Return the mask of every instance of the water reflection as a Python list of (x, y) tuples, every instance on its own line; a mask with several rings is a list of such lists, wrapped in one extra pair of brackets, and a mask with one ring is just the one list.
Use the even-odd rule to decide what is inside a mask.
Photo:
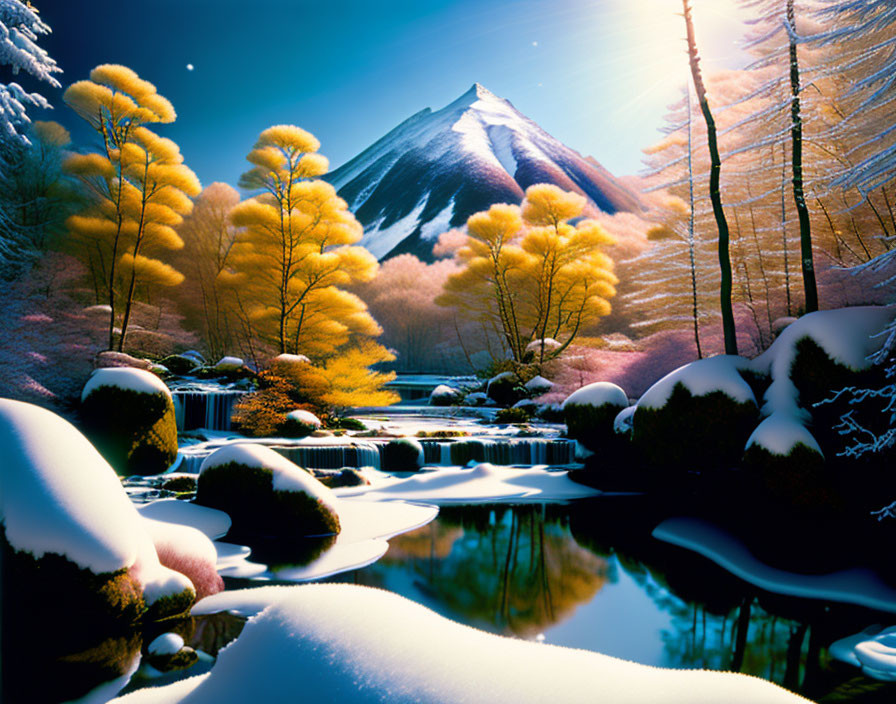
[[(825, 648), (834, 640), (885, 617), (861, 608), (771, 595), (743, 582), (699, 556), (653, 539), (649, 532), (662, 518), (636, 500), (615, 502), (600, 500), (571, 506), (467, 507), (444, 509), (437, 520), (422, 529), (393, 539), (388, 553), (378, 563), (352, 574), (332, 578), (391, 589), (454, 619), (490, 631), (530, 639), (542, 633), (548, 643), (588, 649), (656, 666), (731, 670), (756, 675), (812, 697), (841, 696), (835, 701), (852, 701), (854, 697), (842, 688), (854, 687), (858, 672), (830, 661)], [(893, 685), (871, 685), (865, 680), (862, 702), (871, 690), (871, 701), (896, 701)]]

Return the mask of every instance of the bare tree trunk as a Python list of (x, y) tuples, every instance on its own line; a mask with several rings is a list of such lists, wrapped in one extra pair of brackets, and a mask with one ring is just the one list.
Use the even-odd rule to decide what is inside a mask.
[(729, 252), (729, 229), (722, 205), (720, 193), (720, 173), (721, 167), (715, 123), (708, 102), (700, 68), (689, 0), (682, 0), (687, 32), (688, 52), (692, 77), (697, 95), (707, 127), (707, 139), (711, 159), (710, 182), (710, 196), (718, 231), (718, 252), (721, 278), (720, 285), (720, 303), (725, 349), (726, 354), (737, 355), (736, 332), (732, 304), (732, 276)]
[(818, 298), (812, 250), (810, 219), (803, 188), (802, 153), (802, 125), (800, 99), (800, 76), (795, 35), (794, 0), (787, 0), (787, 18), (789, 34), (790, 76), (791, 90), (792, 178), (794, 198), (798, 214), (800, 229), (801, 259), (805, 298), (805, 309), (807, 313), (818, 310)]
[(688, 84), (687, 98), (688, 106), (688, 171), (689, 193), (689, 208), (688, 241), (692, 302), (692, 313), (694, 336), (698, 359), (703, 358), (699, 333), (698, 304), (698, 297), (695, 256), (695, 206), (692, 149), (692, 114), (690, 90), (690, 85)]

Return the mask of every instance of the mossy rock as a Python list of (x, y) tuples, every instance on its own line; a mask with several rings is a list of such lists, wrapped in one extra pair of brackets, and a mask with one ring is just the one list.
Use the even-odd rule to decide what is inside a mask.
[(198, 660), (198, 655), (194, 649), (188, 646), (185, 646), (174, 654), (164, 655), (154, 655), (150, 654), (146, 656), (146, 661), (153, 667), (162, 672), (167, 672), (192, 667)]
[(329, 470), (324, 469), (312, 470), (313, 476), (324, 485), (330, 488), (364, 486), (370, 483), (358, 469), (347, 467), (341, 469)]
[(182, 616), (188, 612), (196, 600), (196, 592), (191, 588), (177, 593), (166, 595), (159, 598), (151, 604), (147, 604), (147, 609), (144, 619), (150, 621), (157, 621)]
[(177, 431), (174, 406), (171, 397), (161, 393), (153, 394), (124, 389), (113, 386), (100, 386), (92, 391), (82, 402), (80, 413), (85, 433), (105, 459), (122, 475), (149, 475), (161, 473), (174, 462), (177, 452)]
[(192, 356), (186, 356), (174, 354), (164, 357), (157, 362), (167, 368), (172, 374), (179, 375), (184, 375), (189, 374), (201, 366), (200, 362)]
[(520, 400), (528, 397), (527, 391), (517, 381), (513, 375), (506, 376), (502, 374), (490, 380), (487, 386), (487, 396), (500, 406), (505, 407), (511, 406)]
[(758, 444), (751, 445), (744, 454), (742, 465), (746, 473), (755, 483), (760, 492), (782, 506), (803, 512), (829, 515), (841, 513), (845, 504), (836, 486), (835, 479), (820, 452), (801, 443), (796, 443), (787, 455), (774, 454)]
[(610, 446), (619, 443), (620, 439), (614, 430), (614, 420), (623, 407), (610, 403), (595, 406), (591, 405), (570, 403), (563, 406), (563, 419), (567, 426), (567, 437), (577, 440), (580, 444), (593, 452), (603, 452)]
[(194, 492), (196, 489), (196, 478), (193, 476), (181, 475), (166, 480), (161, 484), (160, 489), (177, 493), (183, 493)]
[(318, 428), (313, 425), (294, 418), (286, 418), (280, 426), (277, 434), (286, 438), (303, 438), (308, 436), (315, 432)]
[(418, 441), (411, 438), (398, 438), (389, 442), (382, 448), (381, 459), (381, 466), (384, 471), (397, 472), (416, 472), (423, 466), (423, 447)]
[(533, 408), (516, 406), (509, 408), (502, 408), (495, 414), (494, 422), (498, 424), (503, 424), (526, 423), (530, 421), (534, 415)]
[(694, 396), (681, 382), (677, 382), (665, 404), (661, 408), (637, 407), (633, 417), (632, 443), (635, 450), (652, 471), (665, 473), (710, 472), (722, 471), (736, 467), (742, 456), (744, 445), (759, 421), (759, 409), (753, 401), (739, 402), (722, 391), (713, 391), (704, 395)]
[(147, 610), (141, 583), (125, 568), (112, 572), (97, 574), (79, 566), (63, 555), (49, 552), (38, 558), (27, 552), (15, 550), (6, 539), (5, 532), (0, 525), (0, 565), (1, 608), (5, 642), (9, 644), (28, 642), (31, 633), (53, 633), (53, 648), (68, 651), (85, 647), (101, 633), (119, 632), (143, 618)]
[(196, 503), (224, 511), (232, 518), (232, 527), (229, 535), (281, 538), (339, 533), (340, 527), (338, 515), (318, 500), (302, 492), (273, 490), (273, 470), (262, 467), (251, 467), (234, 461), (204, 469), (198, 477)]

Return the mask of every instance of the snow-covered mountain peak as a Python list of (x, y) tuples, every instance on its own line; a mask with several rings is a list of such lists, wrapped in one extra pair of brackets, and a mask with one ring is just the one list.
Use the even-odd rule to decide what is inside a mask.
[(498, 202), (520, 203), (527, 186), (546, 181), (587, 196), (593, 209), (611, 212), (638, 208), (638, 200), (596, 162), (589, 161), (551, 136), (504, 99), (477, 83), (446, 107), (433, 111), (427, 108), (413, 115), (327, 177), (366, 229), (361, 243), (380, 259), (409, 251), (427, 260), (432, 260), (432, 246), (440, 233), (463, 224), (471, 214)]

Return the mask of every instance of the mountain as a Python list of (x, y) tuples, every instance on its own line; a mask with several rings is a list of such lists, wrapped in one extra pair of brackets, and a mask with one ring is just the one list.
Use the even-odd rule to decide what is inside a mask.
[(591, 157), (585, 158), (546, 133), (537, 124), (517, 111), (510, 102), (497, 96), (477, 83), (458, 99), (434, 113), (429, 107), (415, 114), (358, 155), (326, 176), (365, 228), (362, 242), (379, 260), (407, 252), (432, 262), (432, 248), (439, 234), (464, 224), (469, 216), (498, 202), (520, 203), (526, 187), (546, 181), (587, 196), (589, 204), (586, 214), (593, 215), (596, 209), (608, 213), (639, 210), (638, 198)]

